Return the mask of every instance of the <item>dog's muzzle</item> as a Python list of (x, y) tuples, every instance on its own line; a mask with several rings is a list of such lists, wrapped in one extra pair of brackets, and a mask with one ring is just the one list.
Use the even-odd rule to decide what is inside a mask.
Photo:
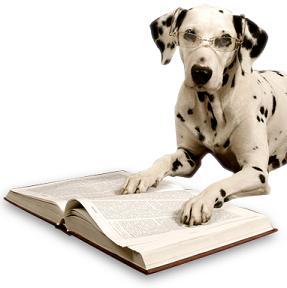
[(198, 85), (203, 85), (207, 83), (210, 79), (212, 75), (212, 70), (208, 67), (206, 67), (198, 65), (193, 65), (191, 69), (191, 73), (193, 81)]

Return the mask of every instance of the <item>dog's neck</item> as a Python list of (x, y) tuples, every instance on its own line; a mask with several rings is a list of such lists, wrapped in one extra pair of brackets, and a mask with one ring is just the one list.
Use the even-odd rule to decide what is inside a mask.
[(242, 55), (240, 51), (235, 56), (233, 60), (224, 70), (223, 75), (223, 79), (221, 87), (216, 91), (211, 92), (207, 91), (206, 92), (213, 94), (218, 97), (220, 101), (224, 101), (226, 97), (232, 97), (232, 96), (236, 90), (237, 83), (241, 82), (251, 74), (253, 73), (253, 70), (250, 64), (251, 63), (245, 63), (242, 59)]
[(244, 81), (249, 77), (252, 72), (250, 68), (245, 70), (239, 57), (236, 55), (234, 59), (225, 69), (223, 75), (223, 81), (222, 85), (219, 90), (213, 91), (199, 91), (196, 89), (185, 86), (185, 89), (189, 90), (192, 94), (193, 104), (189, 104), (190, 107), (193, 107), (199, 111), (199, 115), (203, 115), (202, 121), (204, 121), (204, 115), (209, 115), (212, 119), (216, 119), (217, 128), (223, 129), (228, 121), (236, 121), (237, 114), (238, 116), (238, 111), (233, 110), (238, 106), (234, 105), (230, 105), (231, 102), (236, 101), (238, 91), (240, 91), (236, 88), (241, 86), (240, 82)]
[(222, 85), (218, 91), (219, 94), (226, 94), (227, 91), (232, 91), (236, 86), (236, 82), (237, 82), (241, 79), (247, 76), (251, 73), (253, 72), (251, 68), (247, 67), (242, 61), (239, 55), (241, 55), (242, 54), (237, 54), (231, 64), (224, 69), (223, 76), (223, 81)]

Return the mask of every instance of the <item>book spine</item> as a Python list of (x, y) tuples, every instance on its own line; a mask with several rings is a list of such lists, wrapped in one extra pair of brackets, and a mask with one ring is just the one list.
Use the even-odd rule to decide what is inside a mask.
[(66, 234), (70, 236), (71, 236), (71, 234), (69, 230), (68, 229), (65, 224), (65, 220), (63, 219), (61, 219), (60, 223), (55, 224), (54, 226), (55, 228), (60, 230)]

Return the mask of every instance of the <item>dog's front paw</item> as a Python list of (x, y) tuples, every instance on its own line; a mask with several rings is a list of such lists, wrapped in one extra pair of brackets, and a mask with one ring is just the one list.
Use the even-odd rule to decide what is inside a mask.
[(183, 208), (181, 212), (181, 222), (184, 224), (192, 226), (193, 225), (199, 225), (205, 223), (209, 221), (211, 217), (214, 205), (214, 198), (208, 195), (203, 195), (202, 193), (192, 198), (185, 203)]
[(151, 187), (156, 187), (158, 184), (160, 180), (157, 176), (152, 173), (148, 171), (144, 171), (142, 172), (136, 173), (129, 176), (126, 181), (121, 191), (122, 194), (140, 193), (145, 192)]

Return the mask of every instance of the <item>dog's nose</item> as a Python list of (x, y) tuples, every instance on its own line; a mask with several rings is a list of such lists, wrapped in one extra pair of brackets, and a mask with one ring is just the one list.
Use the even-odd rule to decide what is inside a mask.
[(206, 67), (198, 65), (193, 65), (191, 69), (191, 73), (193, 81), (197, 84), (200, 85), (202, 85), (208, 82), (212, 75), (212, 70), (208, 67)]

